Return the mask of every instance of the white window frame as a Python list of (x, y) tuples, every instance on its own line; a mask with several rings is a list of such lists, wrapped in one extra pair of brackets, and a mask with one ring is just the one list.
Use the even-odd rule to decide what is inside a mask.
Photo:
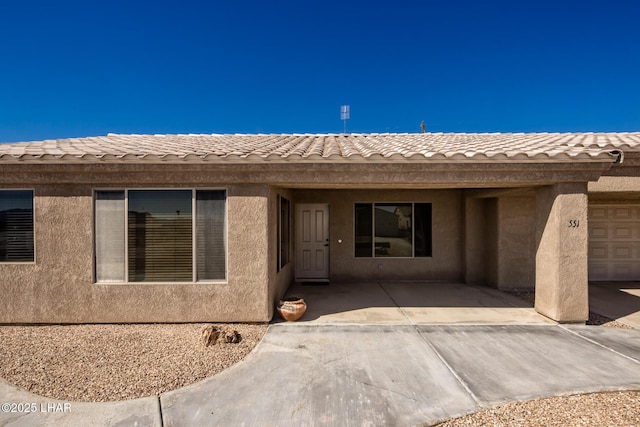
[[(93, 274), (93, 280), (96, 285), (160, 285), (173, 284), (177, 285), (194, 284), (228, 284), (229, 253), (228, 246), (228, 189), (224, 187), (187, 188), (163, 187), (106, 187), (93, 189)], [(192, 282), (173, 282), (169, 281), (157, 282), (141, 282), (129, 281), (129, 264), (128, 259), (129, 253), (128, 246), (128, 231), (129, 191), (191, 191), (192, 215)], [(124, 192), (124, 277), (123, 281), (98, 281), (96, 271), (97, 260), (96, 255), (96, 210), (95, 205), (97, 192), (114, 192), (119, 191)], [(225, 253), (225, 275), (224, 279), (197, 280), (197, 234), (196, 223), (197, 219), (196, 206), (196, 195), (198, 191), (224, 191), (225, 196), (224, 215), (224, 230), (223, 234)]]

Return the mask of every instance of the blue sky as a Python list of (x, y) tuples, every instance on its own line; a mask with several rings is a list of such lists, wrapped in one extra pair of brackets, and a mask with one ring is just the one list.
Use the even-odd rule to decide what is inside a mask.
[(432, 132), (640, 131), (640, 2), (634, 1), (357, 1), (168, 1), (15, 1), (3, 1), (0, 9), (0, 141), (7, 142), (126, 133), (341, 133), (340, 104), (351, 105), (348, 132), (419, 132), (422, 119)]

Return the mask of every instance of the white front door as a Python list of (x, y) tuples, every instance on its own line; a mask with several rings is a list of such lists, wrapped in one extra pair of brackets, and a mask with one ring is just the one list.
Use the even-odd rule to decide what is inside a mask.
[(325, 280), (329, 278), (329, 208), (327, 204), (296, 204), (296, 279), (309, 280)]

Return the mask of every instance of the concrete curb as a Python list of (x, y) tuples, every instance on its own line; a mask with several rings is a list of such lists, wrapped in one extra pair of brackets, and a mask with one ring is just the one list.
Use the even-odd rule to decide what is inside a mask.
[(155, 396), (131, 400), (95, 403), (89, 402), (69, 402), (42, 397), (21, 389), (12, 385), (0, 378), (0, 399), (3, 406), (0, 415), (0, 426), (7, 426), (151, 426), (162, 426), (159, 399)]

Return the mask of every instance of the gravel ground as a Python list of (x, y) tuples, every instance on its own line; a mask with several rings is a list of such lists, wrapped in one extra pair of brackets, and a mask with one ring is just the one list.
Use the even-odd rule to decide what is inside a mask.
[(267, 325), (232, 324), (215, 326), (238, 331), (242, 339), (240, 343), (234, 344), (219, 343), (206, 348), (200, 341), (205, 324), (146, 324), (141, 325), (79, 325), (57, 326), (0, 326), (0, 376), (13, 384), (42, 396), (69, 401), (106, 401), (131, 399), (158, 394), (196, 382), (215, 374), (242, 360), (259, 343), (267, 329)]
[(471, 415), (446, 421), (437, 425), (441, 427), (476, 427), (483, 426), (506, 427), (563, 427), (567, 426), (586, 427), (640, 426), (640, 392), (621, 392), (588, 394), (556, 397), (513, 403), (479, 412)]

